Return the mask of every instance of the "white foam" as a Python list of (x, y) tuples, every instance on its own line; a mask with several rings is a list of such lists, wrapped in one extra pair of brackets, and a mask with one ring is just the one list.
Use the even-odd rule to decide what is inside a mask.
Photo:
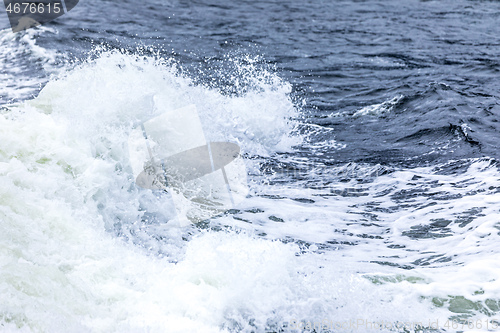
[[(284, 177), (284, 185), (267, 185), (272, 177), (256, 174), (251, 184), (252, 196), (239, 206), (240, 212), (217, 217), (210, 226), (230, 231), (203, 231), (195, 227), (183, 229), (166, 227), (173, 210), (160, 194), (135, 188), (126, 148), (128, 134), (138, 121), (149, 119), (160, 112), (194, 103), (198, 108), (208, 140), (235, 141), (250, 155), (271, 155), (301, 140), (292, 134), (297, 111), (289, 98), (289, 84), (278, 79), (273, 83), (256, 79), (261, 88), (231, 97), (201, 86), (178, 74), (173, 63), (115, 53), (106, 53), (46, 85), (39, 97), (0, 114), (0, 218), (3, 227), (0, 236), (0, 326), (28, 331), (119, 332), (201, 332), (278, 330), (284, 322), (295, 320), (318, 321), (380, 320), (390, 322), (445, 320), (462, 308), (452, 301), (459, 296), (480, 304), (500, 298), (497, 236), (499, 171), (489, 160), (474, 160), (464, 174), (444, 175), (429, 167), (375, 174), (382, 167), (356, 165), (319, 171), (319, 165), (309, 180)], [(430, 224), (435, 219), (465, 216), (474, 207), (485, 207), (463, 228), (458, 221), (449, 227), (454, 231), (450, 237), (416, 240), (403, 233), (414, 226)], [(409, 270), (374, 262), (386, 261), (403, 267), (433, 254), (451, 256), (451, 261), (435, 262)], [(354, 174), (345, 183), (338, 180), (346, 168)], [(415, 195), (398, 196), (401, 191), (417, 190)], [(448, 199), (438, 200), (439, 191), (448, 192)], [(369, 182), (358, 182), (356, 178), (371, 178)], [(405, 248), (387, 248), (391, 243)], [(277, 239), (298, 241), (285, 244)], [(315, 243), (309, 251), (305, 243)]]
[[(297, 239), (326, 246), (325, 254), (334, 260), (341, 256), (348, 259), (349, 264), (357, 265), (357, 271), (388, 289), (388, 294), (398, 291), (414, 297), (410, 301), (414, 306), (421, 305), (420, 296), (427, 302), (432, 301), (432, 306), (416, 315), (427, 319), (439, 318), (442, 323), (454, 315), (466, 314), (476, 319), (484, 319), (481, 313), (488, 311), (492, 314), (498, 313), (496, 304), (500, 298), (499, 279), (500, 267), (498, 241), (500, 195), (496, 192), (499, 187), (500, 171), (488, 158), (469, 161), (450, 161), (450, 164), (471, 164), (466, 172), (449, 175), (438, 174), (439, 168), (418, 168), (374, 175), (374, 169), (361, 166), (351, 170), (342, 170), (338, 167), (332, 167), (322, 173), (314, 171), (312, 178), (294, 183), (290, 181), (277, 185), (260, 187), (255, 192), (258, 196), (246, 201), (238, 220), (224, 222), (259, 234), (264, 233), (270, 238)], [(432, 222), (449, 221), (448, 231), (443, 227), (432, 229)], [(393, 322), (406, 319), (406, 315), (392, 317)], [(411, 238), (411, 232), (422, 230), (418, 238)], [(370, 263), (385, 263), (383, 266), (373, 267)], [(321, 183), (321, 177), (325, 175), (329, 182)], [(424, 236), (426, 232), (435, 232), (435, 236)], [(351, 178), (349, 182), (338, 182), (343, 178)], [(270, 201), (267, 196), (279, 196)], [(369, 313), (373, 313), (371, 308), (364, 308)]]
[[(235, 274), (247, 272), (250, 263), (256, 268), (264, 257), (278, 262), (285, 257), (294, 258), (294, 247), (244, 236), (218, 234), (204, 236), (189, 243), (182, 241), (192, 230), (164, 229), (161, 223), (146, 224), (140, 220), (150, 207), (167, 222), (173, 211), (156, 193), (135, 189), (128, 162), (126, 139), (134, 124), (169, 108), (177, 108), (185, 103), (194, 103), (205, 112), (205, 129), (212, 138), (236, 141), (251, 154), (272, 153), (285, 146), (293, 123), (288, 121), (294, 108), (287, 95), (287, 88), (271, 87), (268, 92), (252, 93), (237, 97), (225, 97), (213, 90), (193, 85), (190, 80), (179, 76), (172, 64), (109, 52), (93, 62), (84, 64), (60, 79), (48, 83), (38, 98), (12, 107), (0, 116), (0, 208), (3, 231), (0, 236), (0, 287), (2, 298), (0, 321), (3, 327), (15, 327), (36, 331), (134, 331), (148, 329), (152, 331), (219, 331), (226, 325), (232, 325), (229, 316), (241, 321), (246, 311), (234, 308), (258, 282), (250, 275), (242, 282)], [(139, 247), (126, 243), (108, 231), (127, 223), (132, 239)], [(258, 311), (259, 321), (266, 321), (260, 313), (267, 312), (281, 300), (277, 298), (266, 307), (250, 303), (249, 311)], [(218, 253), (234, 261), (235, 271), (219, 271), (227, 263)], [(268, 265), (260, 279), (275, 276), (276, 265)], [(274, 123), (260, 123), (251, 105)], [(154, 244), (144, 233), (168, 239)], [(160, 252), (166, 257), (159, 259), (152, 255)], [(276, 286), (277, 282), (266, 289), (269, 294)], [(269, 98), (280, 103), (265, 104)], [(243, 242), (248, 243), (243, 249), (238, 250)], [(213, 260), (214, 267), (205, 264)], [(246, 139), (249, 132), (254, 139)]]
[(368, 116), (366, 115), (377, 116), (382, 116), (392, 111), (393, 109), (404, 97), (402, 94), (391, 99), (379, 104), (370, 105), (362, 108), (354, 113), (352, 117)]
[[(0, 30), (0, 83), (1, 97), (0, 102), (10, 102), (14, 100), (19, 100), (30, 97), (38, 92), (41, 84), (46, 82), (48, 76), (57, 72), (59, 65), (57, 63), (65, 57), (53, 51), (44, 48), (38, 45), (36, 41), (37, 37), (43, 34), (56, 34), (58, 31), (42, 26), (17, 33), (13, 33), (10, 29)], [(42, 72), (37, 75), (33, 75), (34, 69)]]

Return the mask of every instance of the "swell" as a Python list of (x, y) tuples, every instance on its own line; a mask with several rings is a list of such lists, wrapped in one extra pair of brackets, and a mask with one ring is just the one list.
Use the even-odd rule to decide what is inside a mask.
[(325, 159), (334, 159), (338, 162), (355, 161), (407, 166), (425, 165), (429, 163), (443, 163), (450, 159), (475, 158), (486, 157), (499, 158), (499, 150), (500, 146), (492, 133), (500, 130), (497, 120), (499, 109), (497, 99), (491, 96), (484, 96), (481, 92), (461, 83), (440, 83), (430, 83), (424, 90), (411, 89), (406, 95), (384, 98), (373, 104), (365, 102), (347, 110), (330, 113), (316, 112), (311, 114), (308, 121), (330, 131), (330, 136), (323, 138), (324, 142), (334, 137), (338, 144), (344, 145), (344, 149), (334, 149), (324, 152)]

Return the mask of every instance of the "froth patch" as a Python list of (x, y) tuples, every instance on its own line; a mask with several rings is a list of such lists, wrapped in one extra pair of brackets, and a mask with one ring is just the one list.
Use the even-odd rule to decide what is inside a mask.
[(291, 88), (289, 84), (277, 78), (271, 81), (258, 78), (261, 74), (257, 70), (247, 74), (255, 76), (252, 89), (242, 88), (242, 92), (234, 96), (227, 96), (212, 88), (194, 84), (192, 80), (180, 74), (176, 63), (170, 60), (159, 60), (154, 58), (123, 54), (119, 52), (108, 52), (77, 67), (58, 79), (48, 83), (32, 104), (40, 108), (42, 112), (53, 113), (57, 117), (69, 118), (82, 132), (100, 134), (108, 127), (120, 128), (125, 132), (138, 122), (142, 122), (167, 111), (177, 109), (190, 104), (196, 104), (207, 136), (208, 141), (237, 141), (246, 153), (266, 155), (273, 154), (277, 151), (289, 150), (291, 146), (300, 142), (301, 138), (292, 134), (296, 125), (293, 119), (297, 116), (298, 112), (290, 98)]

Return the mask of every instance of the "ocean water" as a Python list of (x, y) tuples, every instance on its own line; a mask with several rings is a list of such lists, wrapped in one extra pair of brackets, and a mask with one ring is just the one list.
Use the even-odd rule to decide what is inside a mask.
[[(0, 18), (0, 148), (0, 332), (475, 332), (500, 330), (500, 236), (499, 93), (500, 1), (431, 0), (337, 1), (308, 0), (298, 1), (147, 0), (143, 2), (82, 0), (71, 12), (44, 26), (13, 34), (2, 6)], [(127, 141), (136, 124), (189, 104), (196, 105), (207, 141), (237, 142), (248, 172), (249, 195), (235, 208), (203, 222), (181, 228), (170, 223), (176, 214), (164, 192), (141, 189), (134, 182)]]

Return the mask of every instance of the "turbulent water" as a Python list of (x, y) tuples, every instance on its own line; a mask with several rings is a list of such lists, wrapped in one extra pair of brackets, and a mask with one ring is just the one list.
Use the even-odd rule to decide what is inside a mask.
[[(0, 17), (0, 98), (0, 332), (392, 332), (495, 331), (500, 329), (500, 233), (499, 96), (500, 2), (455, 0), (431, 1), (321, 1), (237, 1), (208, 0), (82, 1), (68, 14), (44, 26), (13, 34), (9, 29), (5, 11)], [(181, 228), (169, 223), (175, 216), (164, 192), (141, 189), (135, 185), (127, 146), (128, 138), (136, 124), (189, 104), (196, 104), (207, 140), (239, 143), (247, 170), (250, 193), (236, 208), (201, 223)]]

